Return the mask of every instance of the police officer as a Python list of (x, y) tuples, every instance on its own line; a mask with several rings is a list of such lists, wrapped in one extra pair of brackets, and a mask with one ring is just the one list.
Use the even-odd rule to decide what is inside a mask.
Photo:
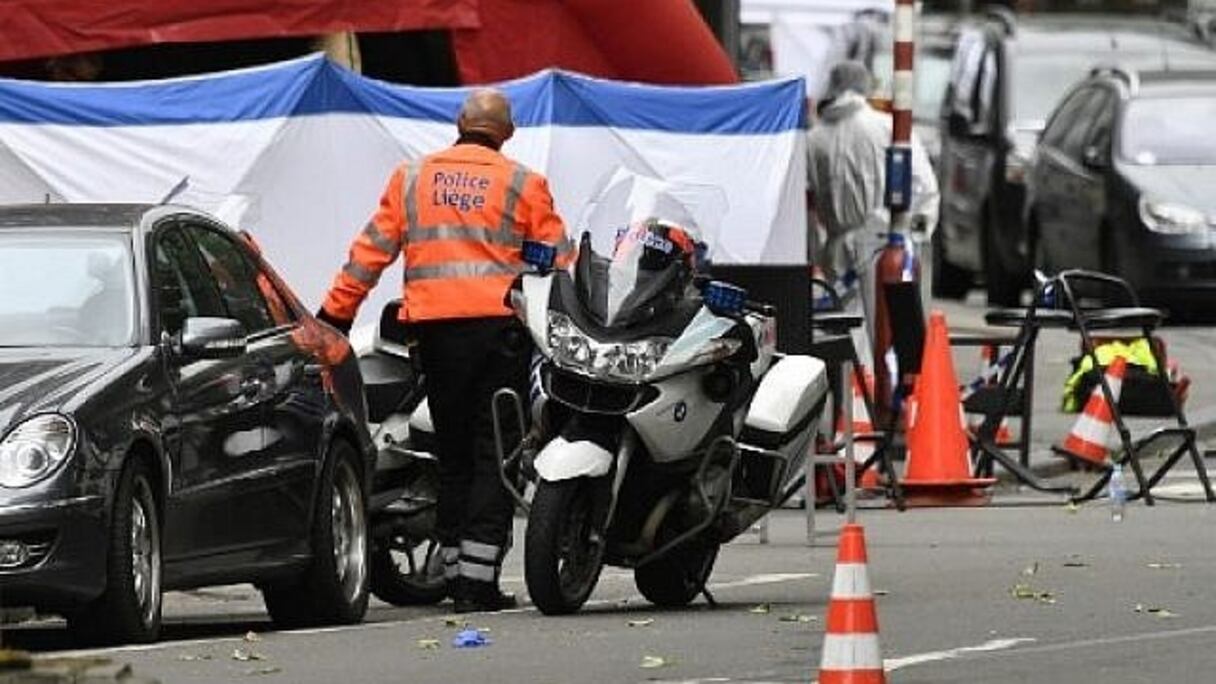
[(515, 605), (514, 597), (501, 592), (498, 583), (501, 564), (510, 543), (513, 504), (498, 477), (491, 419), (492, 394), (507, 386), (527, 396), (530, 339), (503, 301), (510, 284), (523, 269), (520, 245), (526, 239), (557, 246), (559, 266), (568, 262), (573, 252), (544, 177), (505, 157), (499, 150), (514, 132), (509, 102), (501, 92), (486, 88), (472, 93), (463, 105), (457, 123), (459, 138), (454, 146), (414, 162), (403, 163), (392, 173), (375, 214), (353, 242), (348, 261), (335, 278), (317, 317), (347, 332), (363, 299), (398, 253), (404, 253), (405, 278), (401, 316), (417, 339), (431, 413), (439, 444), (440, 482), (438, 526), (450, 591), (458, 612), (497, 610)]

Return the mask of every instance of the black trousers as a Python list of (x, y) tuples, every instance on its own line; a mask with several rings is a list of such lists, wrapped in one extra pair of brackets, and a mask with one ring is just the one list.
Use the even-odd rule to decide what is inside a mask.
[[(499, 479), (491, 410), (492, 396), (503, 386), (516, 390), (525, 401), (528, 395), (528, 368), (532, 344), (528, 333), (516, 318), (478, 318), (420, 323), (413, 326), (418, 341), (428, 400), (439, 446), (440, 490), (438, 504), (438, 534), (452, 575), (458, 558), (459, 576), (479, 581), (496, 581), (501, 560), (510, 545), (513, 502)], [(509, 426), (504, 433), (508, 449), (520, 440), (513, 415), (508, 417)]]

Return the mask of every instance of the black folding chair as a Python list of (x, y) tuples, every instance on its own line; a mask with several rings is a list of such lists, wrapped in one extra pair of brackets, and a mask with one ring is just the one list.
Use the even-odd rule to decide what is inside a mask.
[[(1098, 382), (1111, 412), (1113, 423), (1118, 433), (1122, 449), (1110, 464), (1104, 465), (1102, 475), (1089, 490), (1079, 496), (1078, 500), (1092, 499), (1103, 491), (1113, 471), (1113, 463), (1130, 465), (1139, 487), (1128, 499), (1143, 498), (1148, 506), (1154, 503), (1152, 490), (1185, 455), (1189, 454), (1208, 502), (1216, 502), (1203, 458), (1197, 447), (1195, 431), (1189, 426), (1183, 409), (1169, 384), (1165, 346), (1155, 344), (1153, 334), (1165, 317), (1160, 310), (1141, 306), (1136, 293), (1125, 280), (1106, 274), (1080, 270), (1068, 270), (1049, 281), (1044, 287), (1057, 289), (1056, 298), (1066, 306), (1071, 316), (1070, 327), (1080, 334), (1083, 354), (1089, 356), (1097, 372)], [(1169, 414), (1176, 422), (1175, 426), (1157, 428), (1141, 439), (1133, 440), (1121, 410), (1097, 358), (1094, 332), (1136, 330), (1146, 340), (1157, 367), (1154, 377), (1169, 403)], [(1154, 473), (1146, 478), (1139, 456), (1155, 444), (1177, 440), (1177, 444)]]

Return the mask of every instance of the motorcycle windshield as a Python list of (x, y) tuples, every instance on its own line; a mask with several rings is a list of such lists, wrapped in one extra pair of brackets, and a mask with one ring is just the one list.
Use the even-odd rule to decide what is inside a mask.
[(620, 169), (606, 176), (583, 214), (580, 224), (583, 234), (574, 279), (581, 303), (598, 322), (606, 327), (627, 326), (662, 314), (687, 295), (694, 271), (712, 254), (720, 218), (726, 211), (725, 194), (717, 187), (661, 180)]

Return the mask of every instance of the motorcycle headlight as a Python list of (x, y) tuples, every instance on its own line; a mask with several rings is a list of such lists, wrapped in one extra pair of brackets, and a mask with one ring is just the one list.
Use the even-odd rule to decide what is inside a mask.
[(670, 340), (657, 338), (628, 342), (598, 342), (585, 334), (564, 314), (557, 312), (549, 312), (548, 341), (555, 362), (558, 366), (599, 378), (639, 383), (644, 381), (657, 367), (670, 346)]
[(75, 425), (64, 416), (56, 414), (44, 414), (29, 418), (10, 431), (0, 443), (0, 487), (15, 488), (30, 486), (48, 477), (69, 457), (75, 444)]
[(1179, 235), (1205, 232), (1208, 228), (1206, 216), (1201, 212), (1185, 205), (1142, 198), (1139, 203), (1139, 211), (1141, 219), (1146, 227), (1155, 232), (1166, 234)]

